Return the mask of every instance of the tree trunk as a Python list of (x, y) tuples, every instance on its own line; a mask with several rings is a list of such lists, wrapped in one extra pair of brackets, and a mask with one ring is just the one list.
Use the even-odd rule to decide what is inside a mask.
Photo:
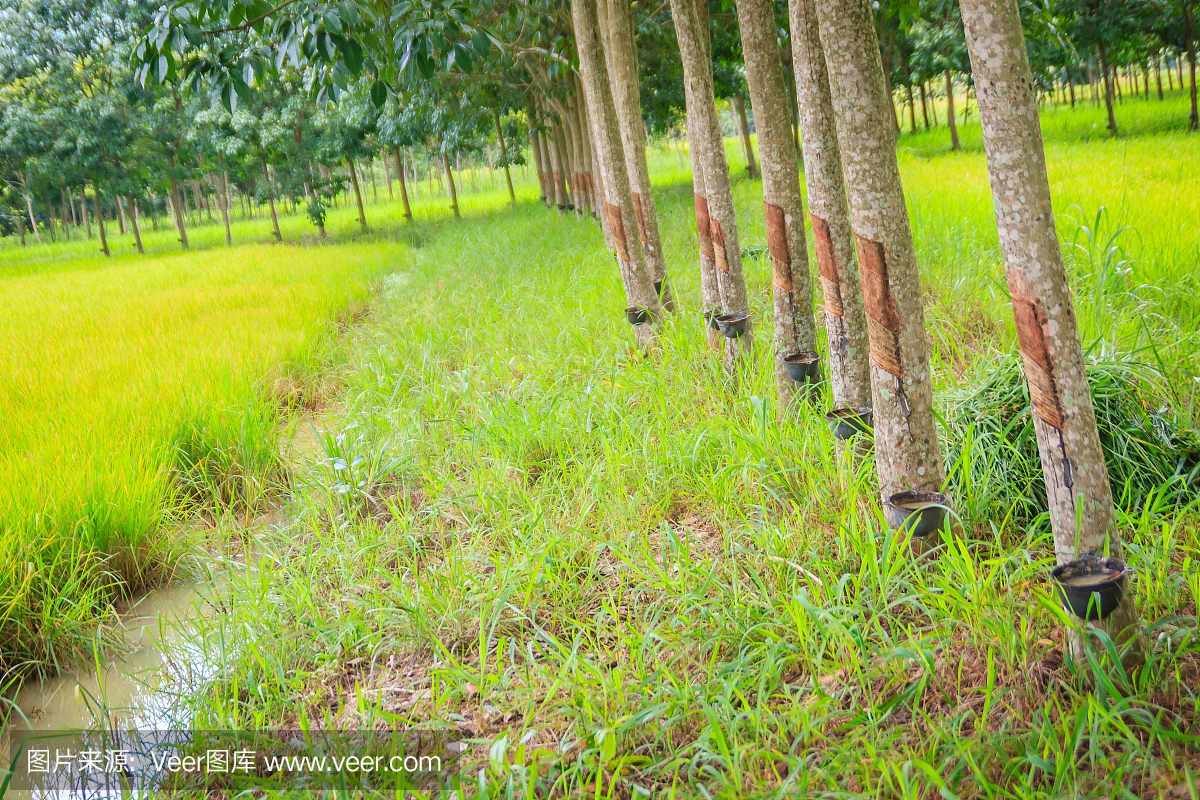
[(927, 132), (930, 128), (930, 120), (928, 111), (926, 85), (923, 81), (920, 85), (920, 92), (919, 92), (922, 108), (924, 127)]
[(561, 119), (554, 119), (553, 124), (553, 132), (554, 144), (557, 152), (559, 172), (558, 177), (565, 204), (565, 210), (570, 211), (573, 207), (575, 199), (569, 187), (569, 178), (571, 170), (570, 142), (566, 136)]
[(1070, 96), (1070, 105), (1072, 110), (1075, 108), (1076, 98), (1073, 79), (1069, 71), (1068, 72), (1067, 83)]
[(359, 217), (361, 229), (363, 233), (368, 233), (369, 229), (366, 221), (361, 188), (359, 178), (357, 174), (353, 160), (349, 155), (346, 155), (346, 161), (350, 175)]
[(1162, 74), (1161, 63), (1159, 55), (1155, 54), (1152, 61), (1157, 91), (1157, 96), (1160, 101), (1164, 100), (1164, 95), (1161, 78)]
[(744, 155), (747, 162), (747, 174), (752, 179), (758, 179), (760, 175), (751, 140), (751, 135), (745, 105), (745, 99), (741, 94), (733, 96), (732, 101), (736, 115)]
[[(671, 0), (672, 14), (680, 48), (687, 91), (687, 105), (691, 151), (701, 164), (708, 224), (723, 314), (749, 314), (749, 308), (742, 263), (740, 245), (722, 133), (716, 109), (707, 28), (700, 22), (697, 5), (691, 0)], [(732, 368), (740, 350), (749, 352), (753, 344), (753, 326), (748, 324), (746, 331), (738, 340), (727, 340), (726, 354), (728, 366)], [(691, 138), (693, 127), (697, 136)]]
[(530, 98), (526, 104), (527, 130), (531, 154), (537, 174), (541, 201), (547, 202), (551, 193), (547, 192), (546, 167), (543, 163), (541, 148), (536, 128), (534, 104)]
[(507, 152), (499, 117), (498, 110), (493, 109), (493, 116), (499, 147), (507, 189), (510, 196), (510, 202), (515, 206), (515, 196), (508, 159)]
[[(413, 217), (410, 206), (410, 202), (408, 193), (402, 154), (400, 148), (393, 149), (393, 159), (395, 163), (396, 171), (399, 181), (402, 201), (406, 220), (411, 221)], [(389, 192), (391, 188), (389, 180)], [(384, 160), (386, 162), (386, 156)]]
[(185, 222), (183, 218), (183, 208), (181, 203), (179, 183), (175, 174), (174, 150), (168, 150), (167, 154), (170, 179), (170, 194), (173, 216), (181, 245), (183, 249), (189, 249)]
[[(812, 281), (808, 267), (808, 253), (804, 230), (804, 207), (800, 189), (798, 159), (792, 134), (785, 81), (790, 77), (783, 74), (772, 0), (740, 0), (736, 5), (746, 77), (755, 114), (757, 136), (762, 167), (764, 213), (769, 255), (772, 267), (772, 283), (776, 387), (782, 408), (791, 402), (798, 387), (787, 375), (784, 357), (799, 352), (815, 352), (816, 332), (812, 306)], [(816, 383), (820, 378), (814, 374), (811, 382)]]
[(33, 209), (30, 194), (26, 192), (25, 195), (26, 204), (31, 228), (39, 245), (43, 243), (42, 242)]
[(547, 119), (546, 129), (543, 133), (544, 141), (547, 147), (551, 168), (550, 173), (555, 203), (560, 217), (565, 213), (567, 201), (565, 187), (562, 180), (563, 160), (559, 145), (554, 136), (555, 128), (548, 112), (544, 111), (543, 116)]
[(649, 174), (646, 152), (645, 128), (642, 120), (636, 49), (631, 4), (626, 0), (608, 0), (607, 38), (605, 51), (613, 96), (640, 239), (651, 279), (660, 286), (659, 296), (665, 310), (674, 311), (675, 305), (669, 284), (660, 231), (658, 213)]
[(915, 114), (915, 109), (914, 98), (911, 83), (906, 85), (907, 102), (910, 116), (910, 133), (916, 133), (917, 129)]
[[(1183, 0), (1182, 7), (1184, 18), (1184, 38), (1189, 68), (1189, 83), (1191, 110), (1190, 117), (1190, 131), (1197, 131), (1200, 127), (1200, 109), (1198, 109), (1197, 82), (1196, 78), (1197, 66), (1197, 56), (1195, 38), (1195, 21), (1190, 1)], [(1183, 83), (1182, 73), (1180, 79), (1181, 87)]]
[(872, 403), (868, 354), (869, 345), (859, 270), (843, 180), (843, 174), (828, 75), (820, 39), (814, 0), (789, 0), (789, 13), (800, 122), (804, 145), (803, 165), (816, 255), (824, 299), (825, 325), (830, 360), (829, 369), (834, 408), (865, 407)]
[[(385, 167), (385, 175), (389, 201), (394, 201), (393, 180), (391, 171), (392, 167), (386, 155), (381, 160)], [(398, 148), (393, 150), (393, 159), (401, 177), (403, 173), (402, 159)]]
[(366, 169), (370, 176), (373, 193), (373, 202), (377, 204), (379, 200), (377, 182), (375, 171), (373, 163), (373, 159), (368, 158), (366, 161)]
[(641, 248), (633, 247), (626, 232), (637, 231), (637, 220), (632, 197), (604, 53), (596, 0), (575, 0), (571, 4), (571, 12), (585, 95), (589, 108), (589, 117), (594, 127), (594, 137), (606, 194), (604, 212), (608, 218), (611, 239), (616, 255), (628, 306), (645, 308), (650, 314), (650, 324), (634, 326), (635, 336), (640, 346), (645, 347), (652, 343), (661, 315), (661, 307)]
[(946, 70), (945, 75), (946, 89), (948, 106), (947, 111), (948, 124), (951, 134), (952, 152), (961, 149), (957, 128), (954, 109), (954, 94), (952, 78), (950, 70)]
[(126, 216), (122, 199), (120, 195), (115, 195), (115, 204), (117, 208), (117, 216), (119, 228), (119, 233), (123, 235), (126, 233)]
[(93, 237), (91, 222), (91, 217), (88, 210), (86, 195), (86, 185), (81, 186), (80, 201), (80, 212), (85, 224), (87, 236), (90, 241)]
[(140, 226), (138, 222), (138, 218), (136, 206), (136, 199), (131, 196), (128, 199), (130, 210), (129, 219), (138, 252), (144, 254), (144, 248), (140, 232)]
[(74, 201), (67, 189), (64, 187), (61, 191), (64, 205), (70, 209), (73, 238), (78, 238), (79, 234), (79, 223), (75, 208)]
[(26, 247), (27, 245), (25, 229), (25, 220), (24, 215), (17, 213), (15, 216), (20, 242), (22, 247)]
[[(1055, 226), (1040, 126), (1032, 93), (1033, 83), (1016, 0), (961, 0), (962, 13), (975, 79), (996, 218), (1025, 372), (1032, 401), (1032, 416), (1048, 492), (1057, 561), (1060, 565), (1085, 554), (1122, 556), (1122, 544), (1114, 524), (1114, 504), (1087, 381), (1082, 347)], [(1128, 592), (1115, 614), (1095, 626), (1104, 629), (1118, 645), (1137, 636), (1137, 614), (1132, 592)], [(1072, 633), (1069, 643), (1078, 658), (1085, 643)]]
[(1110, 72), (1107, 60), (1106, 50), (1102, 41), (1098, 43), (1098, 49), (1100, 64), (1104, 87), (1104, 98), (1107, 110), (1108, 123), (1108, 127), (1112, 136), (1118, 136), (1118, 130), (1113, 109), (1113, 99), (1112, 82), (1110, 78)]
[(588, 205), (594, 218), (602, 218), (601, 210), (602, 206), (598, 195), (595, 177), (594, 143), (591, 134), (591, 125), (588, 117), (586, 96), (581, 79), (576, 73), (575, 80), (577, 95), (581, 99), (577, 106), (577, 110), (583, 143), (585, 191), (588, 197)]
[[(282, 242), (282, 237), (278, 221), (274, 197), (274, 187), (268, 171), (266, 160), (260, 156), (260, 162), (263, 176), (266, 186), (274, 235), (276, 242)], [(361, 212), (361, 202), (360, 204), (360, 214)], [(357, 183), (356, 185), (356, 194), (357, 192)]]
[(457, 190), (448, 156), (443, 151), (442, 158), (445, 173), (449, 188), (449, 195), (455, 219), (461, 219), (457, 195)]
[(96, 217), (101, 244), (101, 250), (106, 257), (111, 257), (111, 252), (107, 242), (103, 214), (101, 211), (101, 194), (98, 182), (93, 181), (95, 196)]
[(934, 417), (930, 364), (916, 256), (897, 164), (895, 130), (887, 111), (892, 100), (886, 93), (872, 13), (865, 0), (855, 2), (815, 4), (829, 75), (845, 184), (849, 193), (852, 227), (855, 234), (870, 345), (876, 464), (883, 497), (906, 490), (942, 490), (944, 483), (944, 470)]

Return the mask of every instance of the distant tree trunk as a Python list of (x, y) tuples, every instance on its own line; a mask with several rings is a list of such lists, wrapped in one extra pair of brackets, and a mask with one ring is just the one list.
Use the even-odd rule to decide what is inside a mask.
[(107, 257), (111, 257), (111, 252), (107, 242), (103, 214), (101, 211), (101, 193), (99, 185), (97, 181), (93, 181), (95, 196), (96, 217), (103, 254)]
[[(1183, 0), (1181, 4), (1184, 18), (1184, 28), (1183, 33), (1189, 68), (1189, 84), (1191, 108), (1190, 119), (1190, 131), (1197, 131), (1200, 127), (1200, 109), (1198, 109), (1197, 82), (1196, 78), (1197, 66), (1197, 53), (1195, 39), (1195, 20), (1191, 3), (1187, 0)], [(1181, 87), (1183, 84), (1183, 78), (1181, 72), (1180, 79)]]
[(33, 209), (30, 194), (28, 192), (24, 193), (31, 228), (39, 245), (43, 243), (42, 242)]
[(650, 276), (654, 282), (661, 282), (660, 300), (666, 310), (673, 311), (675, 306), (668, 280), (656, 206), (647, 163), (645, 128), (642, 120), (636, 49), (631, 6), (627, 0), (608, 0), (607, 40), (606, 53), (612, 92), (639, 234)]
[(184, 211), (180, 195), (180, 187), (175, 172), (175, 165), (174, 150), (168, 149), (167, 154), (170, 179), (170, 196), (174, 220), (180, 239), (182, 249), (189, 249), (185, 222), (183, 217)]
[[(1114, 522), (1114, 504), (1086, 375), (1083, 352), (1056, 229), (1041, 134), (1032, 88), (1033, 84), (1016, 0), (961, 0), (962, 14), (975, 78), (996, 218), (1032, 407), (1032, 417), (1047, 487), (1056, 554), (1059, 565), (1087, 554), (1122, 557), (1122, 544)], [(1115, 614), (1098, 624), (1119, 645), (1137, 636), (1137, 616), (1133, 593), (1128, 591)], [(1083, 657), (1085, 643), (1072, 633), (1069, 640), (1077, 657)]]
[(1072, 110), (1075, 108), (1076, 98), (1073, 79), (1070, 70), (1068, 70), (1067, 79), (1067, 84), (1070, 95), (1070, 105)]
[(743, 149), (743, 154), (747, 162), (747, 174), (752, 179), (759, 179), (760, 173), (753, 149), (748, 119), (746, 112), (745, 99), (743, 95), (739, 94), (732, 97), (732, 103), (734, 107), (736, 120)]
[(561, 189), (567, 206), (566, 210), (571, 210), (574, 204), (575, 198), (570, 188), (571, 160), (571, 153), (570, 142), (566, 135), (561, 118), (554, 120), (553, 126), (554, 142), (558, 156), (559, 170), (559, 179), (561, 183)]
[(951, 133), (952, 151), (956, 151), (961, 149), (954, 109), (954, 96), (952, 76), (950, 70), (946, 70), (945, 74), (945, 78), (947, 98), (948, 105), (947, 112), (948, 125)]
[(817, 2), (816, 7), (829, 75), (845, 184), (849, 194), (852, 226), (855, 233), (870, 346), (876, 464), (883, 497), (905, 490), (941, 490), (944, 485), (944, 469), (933, 412), (931, 372), (916, 255), (898, 169), (894, 128), (887, 112), (892, 99), (887, 97), (871, 8), (864, 2), (842, 3)]
[(499, 116), (497, 109), (493, 109), (493, 118), (496, 132), (498, 139), (500, 156), (503, 163), (503, 168), (507, 189), (510, 196), (510, 202), (515, 206), (515, 193), (513, 186), (505, 142)]
[(582, 218), (584, 209), (584, 202), (580, 196), (578, 163), (581, 157), (581, 146), (573, 121), (577, 116), (574, 112), (569, 101), (556, 102), (559, 112), (561, 121), (557, 128), (560, 140), (564, 143), (564, 153), (565, 157), (563, 173), (568, 184), (571, 201), (576, 218)]
[(546, 166), (543, 162), (540, 142), (536, 131), (535, 112), (532, 100), (527, 100), (526, 108), (527, 131), (531, 154), (537, 174), (541, 200), (546, 203), (551, 193), (547, 191)]
[(1179, 82), (1182, 90), (1184, 88), (1183, 67), (1183, 59), (1181, 53), (1180, 57), (1176, 57), (1176, 64), (1178, 75)]
[[(274, 235), (276, 242), (282, 242), (282, 237), (280, 227), (278, 221), (274, 197), (274, 189), (265, 158), (260, 155), (260, 160), (263, 176), (266, 186)], [(357, 195), (357, 183), (355, 186)], [(361, 202), (360, 204), (360, 215), (361, 213)]]
[(369, 233), (369, 229), (366, 221), (361, 188), (359, 178), (352, 158), (347, 153), (346, 161), (353, 188), (362, 232)]
[(24, 215), (17, 213), (15, 219), (18, 231), (20, 242), (22, 247), (26, 247), (27, 245), (25, 229), (25, 220)]
[(91, 223), (91, 217), (88, 210), (86, 195), (86, 186), (81, 186), (80, 199), (80, 212), (86, 227), (86, 232), (89, 240), (93, 238)]
[(869, 343), (854, 237), (850, 222), (828, 73), (822, 48), (815, 5), (819, 0), (789, 0), (789, 14), (800, 123), (804, 145), (803, 163), (815, 252), (822, 286), (832, 394), (835, 407), (866, 407), (872, 404), (868, 357)]
[(641, 307), (650, 313), (649, 324), (635, 326), (634, 334), (639, 345), (646, 347), (652, 343), (661, 318), (662, 309), (647, 266), (643, 249), (635, 246), (628, 233), (638, 231), (637, 222), (606, 61), (596, 0), (575, 0), (571, 4), (571, 13), (585, 97), (589, 107), (589, 118), (594, 126), (594, 135), (605, 192), (604, 214), (608, 217), (611, 243), (615, 251), (625, 293), (625, 305)]
[(449, 195), (455, 219), (461, 219), (457, 195), (457, 191), (449, 159), (447, 154), (443, 152), (442, 159), (446, 177), (449, 188)]
[(597, 184), (595, 178), (596, 169), (594, 155), (595, 144), (592, 139), (590, 123), (587, 108), (586, 96), (581, 79), (576, 73), (575, 80), (577, 94), (580, 99), (577, 105), (581, 135), (583, 140), (584, 170), (585, 191), (589, 199), (588, 203), (593, 218), (602, 218), (602, 204), (597, 192)]
[(232, 246), (229, 200), (226, 174), (223, 158), (220, 163), (221, 172), (210, 179), (214, 189), (222, 218), (224, 228), (226, 245)]
[(925, 82), (920, 83), (920, 91), (919, 93), (921, 102), (924, 125), (926, 131), (930, 130), (930, 119), (927, 104), (927, 95)]
[(1107, 111), (1108, 123), (1108, 127), (1112, 136), (1118, 136), (1118, 130), (1113, 109), (1113, 99), (1112, 82), (1110, 78), (1110, 69), (1107, 60), (1106, 50), (1102, 41), (1098, 43), (1098, 51), (1104, 87), (1104, 98)]
[(70, 209), (72, 230), (73, 238), (78, 238), (79, 234), (79, 224), (73, 199), (67, 189), (64, 186), (61, 190), (63, 205)]
[(377, 204), (379, 200), (376, 173), (374, 168), (373, 159), (368, 158), (366, 161), (366, 169), (370, 176), (373, 193), (373, 202)]
[(140, 228), (137, 217), (136, 199), (131, 196), (127, 199), (130, 206), (130, 214), (129, 218), (131, 226), (135, 239), (136, 246), (139, 253), (145, 252), (140, 232)]
[(1160, 101), (1164, 100), (1164, 95), (1161, 78), (1162, 76), (1162, 71), (1160, 57), (1157, 53), (1153, 57), (1152, 61), (1157, 91), (1157, 96)]
[(915, 133), (917, 129), (915, 114), (915, 110), (914, 97), (911, 83), (906, 85), (907, 102), (910, 118), (910, 133)]
[[(685, 82), (691, 86), (688, 96), (689, 137), (694, 124), (697, 135), (691, 142), (693, 153), (698, 155), (702, 166), (710, 234), (723, 312), (729, 314), (749, 314), (749, 308), (727, 161), (721, 128), (716, 109), (711, 61), (709, 55), (708, 28), (700, 23), (698, 4), (690, 0), (671, 0), (672, 15), (681, 53)], [(726, 351), (727, 365), (732, 368), (741, 351), (749, 352), (753, 344), (753, 325), (748, 325), (746, 331), (739, 339), (729, 340)]]
[[(413, 217), (410, 206), (410, 202), (408, 193), (402, 154), (400, 148), (393, 149), (393, 156), (399, 181), (402, 200), (406, 220), (411, 221)], [(390, 189), (390, 180), (389, 182), (389, 191)], [(384, 160), (386, 162), (386, 156)]]
[(122, 200), (121, 195), (115, 195), (115, 203), (117, 210), (117, 217), (119, 228), (119, 233), (123, 235), (126, 233), (126, 217)]
[(800, 189), (798, 158), (792, 134), (785, 81), (792, 78), (784, 75), (772, 0), (740, 0), (736, 5), (747, 82), (755, 114), (756, 128), (762, 167), (764, 214), (772, 278), (776, 388), (782, 408), (791, 402), (798, 386), (787, 374), (783, 358), (797, 352), (816, 351), (816, 332), (812, 306), (812, 281), (808, 267), (808, 253), (804, 230), (804, 207)]
[[(385, 152), (381, 160), (385, 168), (385, 176), (388, 193), (389, 201), (394, 201), (393, 181), (391, 172), (392, 166)], [(398, 148), (393, 151), (393, 158), (401, 174), (403, 171), (400, 153)]]

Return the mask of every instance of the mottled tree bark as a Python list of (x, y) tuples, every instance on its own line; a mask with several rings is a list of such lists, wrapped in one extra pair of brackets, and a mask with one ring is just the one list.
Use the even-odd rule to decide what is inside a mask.
[[(1057, 561), (1060, 565), (1084, 554), (1122, 556), (1122, 544), (1114, 525), (1114, 505), (1087, 380), (1079, 332), (1056, 230), (1034, 89), (1016, 0), (961, 0), (962, 13), (974, 75), (996, 218), (1025, 372), (1032, 401), (1033, 421), (1047, 488)], [(1119, 644), (1137, 635), (1137, 611), (1130, 591), (1114, 614), (1098, 624)], [(1074, 634), (1069, 639), (1077, 655), (1082, 655), (1083, 642)]]
[(821, 44), (814, 0), (789, 0), (789, 14), (800, 123), (804, 145), (804, 171), (815, 250), (822, 288), (834, 407), (864, 407), (872, 404), (868, 350), (869, 346), (854, 239), (850, 222), (827, 70)]
[[(555, 203), (560, 217), (566, 212), (567, 199), (565, 186), (563, 179), (564, 161), (559, 142), (555, 140), (556, 127), (552, 121), (547, 126), (547, 130), (544, 134), (549, 153), (551, 165), (551, 176), (555, 199)], [(549, 113), (546, 117), (549, 121)]]
[[(751, 134), (745, 106), (745, 98), (739, 94), (732, 97), (732, 104), (734, 108), (744, 155), (747, 162), (747, 174), (752, 179), (758, 179), (760, 175), (751, 140)], [(758, 106), (755, 104), (756, 116), (756, 123)]]
[[(729, 177), (729, 171), (720, 124), (716, 111), (711, 62), (709, 58), (707, 27), (701, 25), (696, 4), (691, 0), (671, 0), (672, 15), (682, 56), (689, 123), (689, 141), (694, 159), (698, 157), (703, 174), (704, 190), (710, 237), (723, 313), (749, 313), (736, 220)], [(746, 332), (739, 339), (730, 341), (725, 349), (731, 368), (739, 350), (750, 351), (753, 343), (753, 326), (748, 324)], [(702, 248), (706, 241), (701, 237)]]
[[(1200, 127), (1200, 110), (1198, 102), (1196, 74), (1197, 70), (1197, 56), (1195, 38), (1195, 20), (1191, 2), (1185, 0), (1181, 3), (1184, 20), (1183, 31), (1189, 69), (1189, 84), (1191, 111), (1190, 116), (1190, 130), (1197, 131)], [(1182, 73), (1179, 80), (1182, 86), (1183, 80)]]
[(788, 101), (773, 8), (771, 0), (741, 0), (736, 4), (747, 81), (755, 114), (762, 173), (765, 225), (772, 271), (773, 318), (776, 385), (782, 407), (792, 401), (798, 385), (787, 376), (783, 358), (792, 353), (816, 351), (816, 336), (812, 305), (812, 282), (808, 266), (808, 253), (804, 230), (804, 209), (799, 180), (798, 157), (792, 135)]
[(648, 268), (653, 281), (661, 283), (661, 301), (667, 310), (674, 310), (662, 246), (657, 211), (647, 165), (645, 130), (642, 118), (636, 54), (630, 0), (600, 0), (608, 5), (607, 21), (601, 16), (602, 25), (606, 26), (607, 37), (605, 51), (614, 101), (637, 220), (641, 244), (644, 249)]
[(898, 169), (895, 128), (890, 110), (891, 100), (885, 90), (877, 38), (869, 0), (846, 0), (840, 3), (816, 3), (820, 36), (826, 58), (840, 150), (860, 268), (870, 347), (876, 462), (883, 497), (905, 490), (942, 490), (944, 482), (944, 469), (934, 418), (931, 373), (916, 256)]
[(650, 312), (651, 324), (635, 326), (635, 334), (642, 346), (650, 344), (661, 315), (661, 307), (646, 264), (644, 252), (628, 234), (637, 230), (637, 221), (612, 97), (599, 24), (596, 0), (575, 0), (571, 4), (572, 19), (580, 62), (580, 73), (594, 129), (597, 152), (606, 194), (604, 214), (608, 217), (610, 235), (616, 254), (628, 305), (642, 307)]

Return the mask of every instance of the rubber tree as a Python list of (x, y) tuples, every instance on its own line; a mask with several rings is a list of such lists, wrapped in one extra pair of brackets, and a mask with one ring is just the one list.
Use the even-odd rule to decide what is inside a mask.
[(636, 49), (630, 0), (599, 0), (607, 9), (607, 15), (601, 13), (601, 22), (606, 31), (605, 50), (613, 95), (641, 242), (652, 279), (661, 285), (660, 297), (666, 310), (674, 310), (674, 304), (668, 279), (656, 205), (650, 180), (646, 154), (646, 135), (642, 118)]
[[(744, 156), (747, 162), (747, 176), (754, 181), (760, 178), (760, 173), (751, 140), (751, 133), (746, 109), (744, 96), (739, 93), (734, 95), (731, 99)], [(756, 119), (756, 130), (758, 117), (758, 105), (754, 104)], [(739, 6), (739, 21), (741, 15)]]
[(547, 184), (542, 157), (542, 150), (538, 139), (539, 135), (535, 126), (535, 112), (531, 98), (526, 105), (526, 116), (529, 144), (539, 184), (540, 196), (543, 202), (548, 202)]
[[(738, 233), (729, 176), (729, 170), (720, 123), (716, 108), (707, 26), (702, 26), (694, 0), (671, 0), (671, 10), (682, 60), (689, 127), (689, 146), (701, 165), (702, 176), (693, 176), (693, 181), (703, 180), (705, 210), (696, 212), (698, 224), (702, 225), (702, 212), (706, 214), (722, 312), (729, 314), (749, 314)], [(727, 362), (732, 368), (740, 349), (748, 353), (753, 343), (753, 325), (748, 325), (745, 334), (725, 345)], [(701, 248), (707, 244), (701, 236)]]
[(941, 490), (944, 482), (944, 468), (934, 418), (931, 373), (916, 256), (897, 163), (894, 107), (886, 90), (870, 0), (847, 0), (837, 3), (816, 2), (822, 48), (826, 59), (840, 152), (858, 258), (869, 343), (876, 462), (882, 497), (906, 490)]
[(661, 306), (650, 275), (642, 248), (632, 246), (628, 233), (637, 230), (637, 221), (610, 85), (600, 30), (596, 0), (572, 0), (571, 5), (572, 18), (579, 61), (579, 73), (583, 84), (604, 190), (604, 214), (608, 222), (610, 240), (616, 254), (628, 305), (641, 307), (650, 312), (651, 324), (634, 326), (639, 345), (647, 346), (653, 338), (655, 329), (661, 316)]
[(510, 197), (510, 202), (515, 205), (515, 194), (512, 181), (509, 163), (509, 158), (504, 139), (504, 133), (501, 125), (499, 111), (498, 109), (493, 108), (493, 120), (499, 148), (500, 156), (508, 192)]
[[(996, 219), (1023, 365), (1032, 405), (1032, 419), (1047, 488), (1056, 559), (1060, 565), (1084, 554), (1122, 556), (1122, 544), (1114, 523), (1114, 504), (1088, 384), (1081, 340), (1055, 224), (1033, 80), (1016, 0), (962, 0), (961, 4), (975, 84)], [(1097, 624), (1119, 644), (1135, 637), (1138, 617), (1131, 592), (1126, 594), (1116, 613)], [(1077, 655), (1082, 655), (1083, 642), (1073, 631), (1069, 642)]]
[(812, 289), (804, 227), (804, 210), (800, 187), (796, 148), (792, 135), (791, 118), (772, 0), (737, 0), (737, 12), (747, 81), (755, 114), (763, 188), (765, 226), (772, 269), (772, 288), (774, 319), (774, 353), (777, 389), (782, 406), (788, 404), (796, 392), (796, 383), (789, 378), (785, 369), (784, 358), (791, 353), (815, 351), (816, 335), (812, 305)]
[(821, 44), (814, 0), (789, 0), (789, 17), (799, 119), (804, 144), (803, 163), (813, 241), (823, 296), (832, 398), (835, 407), (866, 407), (872, 403), (868, 354), (868, 339), (854, 239), (850, 222), (827, 70)]
[[(710, 232), (710, 218), (702, 157), (701, 126), (697, 104), (693, 99), (691, 86), (685, 79), (683, 83), (687, 121), (687, 134), (689, 159), (692, 171), (695, 224), (697, 238), (702, 310), (705, 315), (718, 313), (722, 305), (714, 250)], [(725, 348), (724, 337), (710, 324), (706, 324), (705, 328), (708, 347), (715, 353), (723, 353)], [(706, 61), (710, 44), (706, 35), (702, 40)]]

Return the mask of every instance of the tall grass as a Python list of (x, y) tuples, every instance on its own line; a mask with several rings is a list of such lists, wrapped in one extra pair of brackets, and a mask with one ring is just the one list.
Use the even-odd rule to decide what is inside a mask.
[(370, 283), (403, 256), (404, 246), (377, 243), (332, 249), (258, 246), (150, 256), (48, 258), (39, 265), (20, 264), (10, 272), (0, 267), (0, 292), (9, 313), (0, 324), (0, 402), (6, 410), (0, 441), (0, 668), (24, 661), (52, 666), (69, 661), (94, 630), (94, 621), (113, 591), (129, 593), (169, 572), (179, 552), (163, 524), (196, 503), (251, 503), (281, 489), (277, 410), (268, 392), (269, 379), (282, 361), (302, 356), (343, 307), (364, 295)]

